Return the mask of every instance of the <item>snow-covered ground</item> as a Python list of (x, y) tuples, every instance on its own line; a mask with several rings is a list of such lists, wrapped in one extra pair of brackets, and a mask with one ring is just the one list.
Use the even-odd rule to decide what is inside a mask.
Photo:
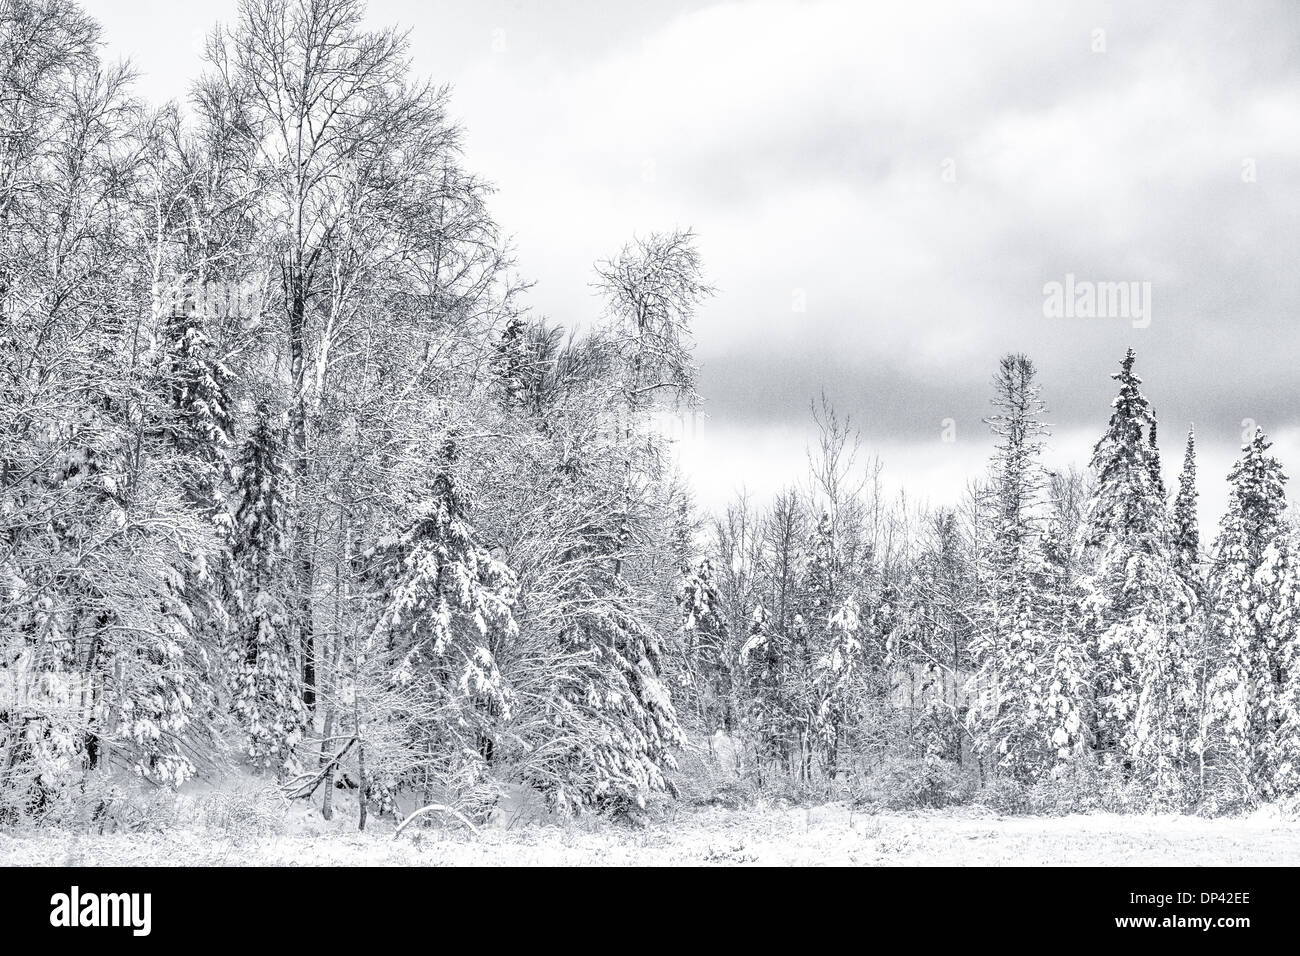
[(200, 829), (178, 829), (163, 833), (78, 834), (66, 831), (0, 831), (0, 863), (23, 865), (350, 865), (500, 865), (523, 864), (594, 865), (779, 865), (790, 864), (905, 865), (1294, 865), (1300, 862), (1300, 824), (1264, 811), (1244, 819), (1099, 815), (1048, 818), (1002, 817), (977, 809), (869, 816), (838, 803), (814, 808), (679, 809), (639, 829), (595, 819), (511, 825), (503, 819), (476, 836), (461, 828), (408, 830), (394, 841), (392, 821), (377, 821), (370, 833), (357, 833), (352, 820), (340, 817), (328, 825), (305, 804), (288, 810), (281, 832), (232, 835)]

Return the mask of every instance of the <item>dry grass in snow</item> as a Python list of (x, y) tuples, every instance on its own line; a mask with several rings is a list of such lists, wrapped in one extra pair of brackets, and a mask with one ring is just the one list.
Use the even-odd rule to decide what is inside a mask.
[(678, 809), (640, 829), (596, 819), (514, 824), (501, 820), (476, 836), (462, 828), (408, 830), (394, 841), (392, 821), (377, 821), (370, 832), (359, 834), (345, 814), (328, 824), (312, 808), (301, 804), (284, 810), (283, 826), (232, 833), (217, 826), (100, 835), (37, 829), (0, 832), (0, 863), (15, 865), (530, 865), (1196, 865), (1293, 865), (1300, 861), (1300, 824), (1265, 811), (1240, 819), (1208, 819), (1180, 816), (1135, 816), (1001, 817), (981, 809), (866, 815), (840, 803), (810, 808)]

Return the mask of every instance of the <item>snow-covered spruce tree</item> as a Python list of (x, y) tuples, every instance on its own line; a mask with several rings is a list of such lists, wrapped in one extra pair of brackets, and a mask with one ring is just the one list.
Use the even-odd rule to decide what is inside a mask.
[(230, 649), (234, 709), (247, 736), (247, 754), (256, 766), (270, 766), (282, 771), (293, 767), (296, 746), (302, 739), (306, 716), (301, 701), (300, 666), (289, 623), (285, 597), (288, 570), (284, 543), (285, 497), (284, 449), (281, 437), (265, 407), (258, 409), (253, 427), (242, 444), (238, 465), (237, 501), (232, 538), (233, 573), (236, 604), (234, 635)]
[(179, 596), (193, 619), (187, 625), (194, 634), (182, 665), (194, 676), (194, 738), (206, 741), (203, 750), (229, 737), (230, 699), (228, 644), (238, 612), (230, 553), (233, 516), (231, 469), (235, 455), (235, 395), (249, 370), (246, 361), (259, 319), (249, 280), (257, 268), (253, 238), (259, 226), (252, 213), (258, 190), (250, 180), (254, 150), (231, 103), (212, 99), (210, 87), (199, 86), (191, 100), (189, 117), (170, 104), (153, 115), (141, 133), (142, 164), (136, 200), (146, 218), (140, 269), (149, 280), (152, 311), (143, 363), (152, 370), (151, 386), (163, 400), (153, 411), (147, 429), (165, 443), (191, 509), (210, 523), (211, 553), (193, 559), (178, 584)]
[[(655, 793), (671, 789), (672, 751), (684, 741), (666, 680), (664, 644), (677, 638), (681, 617), (660, 617), (658, 590), (669, 583), (655, 575), (641, 550), (645, 546), (667, 547), (668, 517), (655, 507), (661, 486), (647, 479), (636, 496), (626, 495), (623, 479), (629, 452), (609, 408), (583, 402), (579, 420), (553, 420), (550, 438), (539, 445), (538, 470), (525, 477), (520, 493), (530, 503), (523, 513), (539, 522), (534, 527), (510, 528), (507, 551), (520, 570), (524, 593), (521, 627), (524, 643), (508, 665), (517, 674), (521, 711), (510, 732), (523, 746), (514, 756), (522, 779), (544, 791), (559, 808), (624, 811), (640, 806)], [(647, 477), (644, 460), (634, 454), (632, 474)], [(590, 430), (579, 426), (586, 415), (593, 415)], [(567, 415), (578, 415), (578, 407), (570, 406)]]
[[(813, 530), (803, 590), (804, 611), (795, 630), (797, 653), (803, 680), (804, 713), (801, 719), (805, 753), (805, 775), (810, 771), (814, 754), (823, 749), (830, 768), (834, 766), (833, 757), (844, 712), (842, 700), (845, 689), (827, 669), (833, 660), (851, 669), (853, 661), (837, 653), (838, 646), (845, 640), (856, 640), (833, 622), (847, 601), (839, 589), (837, 544), (830, 511), (823, 510)], [(856, 632), (859, 619), (855, 611), (850, 622)]]
[(686, 664), (685, 674), (694, 705), (708, 733), (721, 729), (731, 733), (736, 721), (735, 657), (728, 623), (722, 614), (712, 561), (706, 556), (691, 565), (684, 575), (677, 599), (682, 619), (682, 651)]
[(884, 642), (878, 634), (871, 550), (863, 544), (861, 503), (854, 488), (844, 481), (848, 468), (836, 475), (829, 468), (814, 466), (814, 480), (829, 507), (824, 510), (805, 547), (808, 558), (800, 599), (803, 612), (791, 625), (791, 657), (796, 666), (789, 674), (789, 699), (795, 704), (801, 731), (806, 738), (803, 771), (806, 780), (816, 758), (825, 774), (833, 778), (842, 767), (845, 754), (858, 745), (853, 735), (861, 727), (861, 716), (880, 701), (872, 678), (884, 675)]
[(755, 609), (750, 620), (746, 640), (739, 651), (739, 669), (743, 683), (742, 726), (755, 753), (760, 774), (772, 763), (782, 767), (788, 758), (790, 727), (788, 711), (783, 695), (788, 667), (787, 653), (781, 632), (771, 626), (771, 615), (761, 603)]
[[(1209, 584), (1211, 674), (1207, 688), (1208, 712), (1204, 720), (1207, 758), (1223, 782), (1247, 798), (1263, 794), (1277, 690), (1279, 651), (1276, 625), (1264, 623), (1284, 616), (1279, 589), (1287, 580), (1277, 567), (1264, 568), (1266, 553), (1275, 545), (1284, 545), (1285, 475), (1261, 429), (1255, 429), (1229, 474), (1230, 492), (1228, 508), (1221, 522)], [(1269, 565), (1285, 561), (1283, 548), (1273, 549)]]
[(1194, 428), (1189, 426), (1182, 470), (1179, 477), (1178, 491), (1172, 507), (1171, 546), (1176, 569), (1195, 597), (1195, 605), (1187, 626), (1187, 646), (1195, 673), (1197, 699), (1192, 714), (1196, 727), (1191, 737), (1191, 746), (1195, 755), (1197, 788), (1202, 799), (1205, 795), (1205, 761), (1211, 715), (1208, 692), (1214, 660), (1210, 615), (1206, 600), (1205, 570), (1202, 560), (1197, 503), (1195, 440)]
[(229, 454), (232, 443), (233, 423), (230, 411), (233, 374), (217, 354), (215, 345), (208, 336), (203, 317), (192, 301), (159, 318), (168, 351), (160, 374), (172, 411), (167, 429), (178, 450), (191, 458), (192, 466), (187, 483), (196, 507), (208, 513), (214, 521), (228, 529), (230, 516), (222, 506), (222, 498), (229, 475)]
[(1182, 470), (1180, 474), (1178, 490), (1174, 503), (1172, 537), (1172, 547), (1179, 570), (1186, 577), (1194, 577), (1200, 558), (1200, 542), (1197, 509), (1198, 492), (1196, 486), (1195, 439), (1193, 428), (1189, 427)]
[(1049, 476), (1048, 489), (1050, 512), (1043, 541), (1044, 577), (1041, 591), (1048, 613), (1050, 634), (1046, 643), (1049, 650), (1045, 664), (1045, 697), (1051, 742), (1056, 749), (1057, 772), (1065, 770), (1065, 763), (1079, 757), (1086, 749), (1091, 738), (1091, 711), (1093, 663), (1083, 636), (1080, 611), (1083, 552), (1078, 533), (1088, 498), (1086, 475), (1071, 468), (1066, 472), (1054, 472)]
[(1252, 580), (1253, 590), (1260, 598), (1256, 621), (1262, 639), (1254, 662), (1252, 711), (1253, 755), (1253, 791), (1265, 800), (1292, 799), (1300, 795), (1300, 625), (1300, 556), (1293, 530), (1288, 529), (1278, 534), (1262, 553), (1260, 565)]
[(849, 595), (831, 612), (827, 621), (827, 638), (821, 645), (813, 670), (817, 709), (814, 718), (814, 726), (826, 753), (827, 773), (833, 777), (839, 768), (843, 729), (849, 718), (853, 702), (854, 682), (860, 661), (862, 648), (859, 637), (862, 627), (860, 606), (856, 597)]
[(641, 807), (652, 793), (673, 790), (666, 772), (677, 766), (671, 752), (684, 742), (672, 697), (660, 676), (664, 668), (659, 637), (646, 625), (637, 594), (621, 575), (605, 575), (596, 567), (592, 578), (580, 592), (584, 607), (561, 638), (566, 651), (591, 653), (590, 663), (576, 672), (584, 696), (577, 699), (599, 730), (597, 737), (583, 741), (571, 757), (577, 779), (588, 776), (595, 785), (557, 794), (562, 805), (618, 809), (629, 803)]
[(1276, 540), (1266, 549), (1263, 563), (1256, 575), (1257, 586), (1273, 595), (1271, 613), (1260, 623), (1268, 627), (1275, 646), (1275, 665), (1271, 719), (1267, 722), (1265, 743), (1261, 748), (1260, 789), (1266, 798), (1294, 801), (1300, 796), (1300, 554), (1295, 536), (1293, 532)]
[(519, 634), (514, 614), (519, 586), (514, 572), (480, 544), (452, 474), (456, 451), (453, 439), (447, 439), (440, 454), (438, 473), (395, 530), (381, 537), (368, 562), (371, 575), (383, 588), (374, 644), (385, 649), (390, 686), (401, 692), (388, 719), (404, 727), (413, 763), (421, 768), (426, 797), (440, 785), (466, 796), (486, 780), (502, 726), (510, 718), (513, 695), (497, 668), (496, 657)]
[(1190, 626), (1195, 598), (1178, 572), (1170, 548), (1170, 529), (1159, 471), (1158, 451), (1149, 438), (1155, 420), (1133, 368), (1135, 356), (1130, 348), (1114, 377), (1120, 384), (1108, 428), (1095, 447), (1091, 465), (1097, 478), (1083, 533), (1091, 554), (1082, 608), (1083, 622), (1096, 670), (1094, 678), (1096, 746), (1104, 760), (1116, 762), (1159, 800), (1178, 800), (1192, 757), (1197, 687)]
[[(193, 639), (180, 665), (193, 677), (194, 713), (202, 719), (196, 731), (211, 739), (225, 739), (231, 710), (229, 640), (235, 629), (239, 612), (231, 554), (234, 530), (230, 493), (234, 430), (233, 403), (234, 374), (220, 355), (209, 333), (215, 320), (200, 284), (153, 297), (155, 350), (151, 367), (153, 384), (163, 401), (153, 409), (149, 427), (157, 432), (180, 477), (188, 509), (206, 522), (211, 551), (187, 563), (186, 572), (176, 581), (177, 599), (185, 605)], [(149, 255), (161, 259), (161, 235)], [(191, 209), (183, 197), (171, 197), (173, 203)], [(161, 204), (164, 197), (155, 194), (154, 201)]]
[(1063, 772), (1066, 764), (1078, 758), (1089, 743), (1089, 705), (1093, 667), (1082, 638), (1074, 592), (1068, 579), (1058, 573), (1049, 577), (1047, 589), (1056, 613), (1047, 626), (1044, 658), (1041, 668), (1045, 688), (1042, 695), (1049, 746), (1053, 748), (1056, 762), (1054, 772)]
[(563, 684), (575, 726), (584, 732), (566, 758), (571, 785), (552, 791), (560, 805), (615, 810), (642, 807), (654, 793), (674, 790), (668, 772), (677, 767), (673, 753), (685, 740), (665, 676), (668, 662), (663, 644), (677, 638), (679, 629), (656, 613), (658, 580), (642, 542), (668, 547), (672, 517), (656, 507), (662, 488), (644, 451), (652, 447), (639, 427), (631, 444), (618, 430), (613, 441), (594, 437), (577, 460), (570, 460), (576, 471), (567, 483), (586, 515), (562, 558), (569, 577), (560, 594), (567, 611), (560, 619), (559, 648), (574, 663)]
[(1028, 780), (1050, 772), (1058, 761), (1077, 753), (1083, 739), (1080, 656), (1075, 653), (1074, 636), (1064, 625), (1058, 585), (1044, 549), (1046, 476), (1039, 461), (1048, 430), (1041, 417), (1045, 409), (1033, 364), (1025, 355), (1006, 355), (994, 380), (996, 413), (985, 420), (997, 438), (991, 483), (992, 524), (979, 629), (972, 646), (975, 695), (968, 720), (978, 749), (993, 756), (999, 769)]
[(512, 315), (508, 320), (493, 354), (493, 369), (503, 402), (510, 407), (520, 402), (527, 394), (531, 377), (529, 365), (533, 355), (533, 344), (529, 339), (529, 326), (521, 316)]

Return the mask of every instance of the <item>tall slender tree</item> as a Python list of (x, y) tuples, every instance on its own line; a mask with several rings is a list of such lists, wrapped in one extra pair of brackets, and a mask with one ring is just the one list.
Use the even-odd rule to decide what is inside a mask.
[(1230, 497), (1215, 545), (1215, 561), (1209, 584), (1212, 670), (1208, 686), (1208, 746), (1217, 765), (1228, 774), (1230, 784), (1248, 798), (1265, 790), (1264, 776), (1278, 685), (1278, 617), (1284, 613), (1284, 596), (1278, 589), (1287, 579), (1279, 565), (1285, 564), (1285, 474), (1261, 428), (1250, 435), (1229, 475)]
[(992, 469), (992, 525), (981, 628), (973, 647), (976, 669), (976, 701), (969, 714), (977, 745), (994, 756), (998, 766), (1016, 775), (1034, 777), (1051, 770), (1059, 755), (1076, 749), (1082, 732), (1077, 710), (1068, 703), (1074, 681), (1054, 682), (1061, 631), (1054, 626), (1049, 574), (1044, 547), (1046, 475), (1039, 460), (1049, 429), (1041, 420), (1045, 409), (1032, 360), (1019, 354), (1003, 356), (994, 383), (996, 413), (986, 420), (997, 440)]
[(1197, 508), (1198, 493), (1196, 483), (1195, 438), (1194, 429), (1189, 426), (1182, 470), (1180, 474), (1178, 490), (1174, 503), (1172, 537), (1173, 550), (1179, 569), (1186, 576), (1192, 576), (1200, 559), (1200, 544)]
[(1157, 447), (1151, 439), (1156, 421), (1133, 368), (1136, 356), (1130, 348), (1114, 377), (1120, 385), (1107, 430), (1095, 447), (1092, 462), (1097, 482), (1089, 508), (1085, 534), (1092, 553), (1083, 608), (1085, 630), (1096, 669), (1093, 685), (1098, 749), (1162, 799), (1176, 797), (1192, 757), (1192, 713), (1197, 699), (1195, 665), (1189, 625), (1194, 604), (1192, 593), (1175, 569)]
[(305, 714), (301, 699), (299, 653), (291, 637), (283, 573), (285, 502), (283, 443), (272, 418), (263, 407), (241, 449), (238, 471), (238, 495), (232, 546), (236, 602), (236, 637), (230, 649), (234, 673), (234, 706), (248, 738), (247, 751), (254, 764), (284, 771), (294, 768), (296, 747), (303, 737)]

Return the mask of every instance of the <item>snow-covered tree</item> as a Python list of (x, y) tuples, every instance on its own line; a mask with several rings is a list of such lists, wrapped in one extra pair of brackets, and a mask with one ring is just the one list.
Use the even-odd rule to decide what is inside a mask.
[(518, 581), (512, 569), (489, 553), (470, 524), (451, 470), (456, 448), (449, 439), (440, 455), (442, 467), (399, 528), (381, 538), (370, 562), (371, 572), (384, 586), (376, 643), (385, 648), (389, 683), (403, 690), (403, 711), (389, 716), (407, 728), (407, 745), (426, 769), (434, 769), (443, 780), (454, 780), (468, 788), (484, 779), (503, 725), (509, 720), (514, 695), (498, 669), (497, 655), (518, 636), (514, 613), (518, 597)]
[[(605, 326), (565, 341), (552, 329), (529, 336), (522, 407), (528, 415), (521, 432), (519, 462), (483, 475), (488, 494), (502, 505), (497, 515), (484, 515), (493, 538), (499, 541), (520, 579), (520, 641), (499, 665), (517, 692), (519, 706), (508, 730), (510, 756), (520, 776), (566, 810), (587, 807), (630, 810), (672, 786), (673, 752), (684, 740), (668, 677), (685, 674), (676, 645), (692, 634), (682, 630), (684, 608), (675, 604), (682, 551), (682, 505), (671, 475), (662, 466), (660, 436), (649, 426), (647, 402), (627, 402), (623, 377), (628, 371)], [(610, 322), (625, 323), (622, 312), (614, 309)]]
[(1080, 690), (1088, 675), (1070, 626), (1060, 569), (1051, 563), (1047, 549), (1046, 475), (1040, 459), (1049, 428), (1041, 421), (1046, 408), (1033, 364), (1025, 355), (1006, 355), (994, 380), (996, 413), (986, 420), (996, 439), (989, 496), (992, 516), (980, 627), (973, 644), (975, 697), (970, 713), (971, 728), (978, 746), (993, 756), (998, 767), (1019, 777), (1037, 778), (1079, 750), (1085, 734)]
[(678, 595), (678, 603), (682, 617), (682, 652), (687, 662), (685, 672), (695, 704), (709, 733), (720, 729), (732, 730), (735, 720), (736, 699), (735, 656), (728, 624), (721, 612), (713, 564), (706, 556), (691, 565), (684, 576)]
[(1273, 595), (1273, 608), (1261, 624), (1269, 628), (1272, 641), (1268, 655), (1273, 666), (1270, 709), (1265, 724), (1265, 741), (1261, 749), (1260, 783), (1263, 796), (1276, 799), (1294, 799), (1300, 795), (1300, 568), (1294, 535), (1288, 535), (1282, 540), (1276, 541), (1266, 550), (1264, 562), (1256, 576), (1257, 586)]
[(808, 778), (816, 767), (829, 776), (837, 775), (863, 712), (878, 703), (888, 686), (884, 673), (884, 647), (877, 632), (879, 581), (870, 523), (877, 488), (873, 485), (875, 461), (863, 457), (861, 434), (849, 418), (840, 416), (824, 395), (811, 408), (817, 436), (808, 454), (809, 484), (801, 505), (816, 522), (803, 522), (804, 540), (797, 550), (799, 570), (795, 619), (789, 623), (789, 699), (800, 730), (802, 776)]
[(1193, 575), (1200, 559), (1199, 525), (1197, 511), (1198, 492), (1196, 486), (1195, 439), (1193, 428), (1189, 428), (1182, 470), (1180, 474), (1178, 490), (1174, 503), (1172, 537), (1172, 546), (1179, 569), (1185, 576)]
[(501, 335), (493, 359), (494, 372), (499, 382), (502, 398), (508, 405), (518, 402), (527, 390), (529, 379), (530, 351), (528, 337), (528, 326), (524, 319), (517, 315), (511, 315)]
[(1215, 545), (1214, 562), (1209, 585), (1211, 671), (1207, 688), (1208, 712), (1205, 718), (1205, 745), (1215, 763), (1246, 796), (1267, 792), (1278, 690), (1281, 621), (1286, 617), (1287, 564), (1284, 517), (1286, 505), (1284, 486), (1287, 479), (1261, 428), (1255, 430), (1229, 474), (1230, 498)]
[(788, 757), (790, 719), (784, 695), (788, 668), (787, 652), (780, 632), (770, 626), (771, 615), (761, 603), (755, 609), (749, 624), (746, 640), (740, 649), (738, 666), (743, 678), (743, 726), (755, 750), (760, 767), (770, 763), (783, 763)]
[(18, 1), (0, 7), (0, 126), (6, 130), (0, 156), (0, 642), (0, 658), (28, 705), (0, 718), (0, 798), (22, 790), (28, 809), (50, 810), (83, 773), (124, 766), (158, 783), (177, 784), (194, 772), (194, 697), (204, 654), (186, 584), (213, 555), (210, 531), (194, 514), (184, 489), (190, 462), (159, 434), (170, 413), (158, 386), (157, 324), (149, 304), (147, 172), (142, 144), (150, 137), (126, 67), (107, 66), (100, 60), (101, 30), (74, 3)]
[(1085, 526), (1085, 539), (1091, 550), (1091, 566), (1086, 582), (1082, 616), (1096, 670), (1094, 678), (1096, 743), (1104, 758), (1119, 762), (1132, 776), (1162, 798), (1179, 795), (1182, 775), (1191, 761), (1195, 706), (1198, 695), (1190, 622), (1195, 601), (1170, 552), (1170, 533), (1157, 448), (1150, 437), (1156, 421), (1133, 370), (1135, 355), (1130, 348), (1114, 378), (1120, 383), (1108, 428), (1095, 447), (1092, 462), (1096, 483)]
[(238, 464), (237, 504), (232, 549), (237, 607), (234, 640), (230, 649), (233, 678), (233, 705), (247, 736), (247, 753), (255, 765), (287, 769), (293, 764), (295, 748), (303, 736), (305, 714), (301, 699), (301, 666), (291, 631), (285, 597), (289, 583), (284, 541), (285, 497), (284, 449), (280, 435), (265, 407), (261, 409), (242, 447)]
[(890, 657), (914, 668), (907, 685), (912, 695), (911, 707), (921, 718), (917, 744), (924, 755), (947, 758), (961, 764), (967, 732), (967, 679), (971, 666), (970, 645), (974, 630), (975, 570), (956, 512), (943, 508), (932, 517), (927, 535), (911, 567), (901, 607), (888, 636)]
[(1254, 658), (1251, 676), (1249, 725), (1254, 763), (1251, 772), (1251, 788), (1263, 799), (1289, 799), (1300, 793), (1300, 676), (1296, 673), (1300, 665), (1300, 562), (1293, 534), (1283, 531), (1266, 547), (1251, 584), (1258, 599), (1256, 622), (1260, 639)]
[(827, 639), (819, 649), (819, 653), (813, 664), (813, 679), (816, 692), (816, 708), (813, 725), (826, 751), (827, 772), (833, 776), (839, 768), (843, 729), (849, 717), (853, 702), (854, 678), (861, 657), (862, 645), (859, 637), (862, 627), (860, 608), (856, 597), (850, 596), (828, 616)]
[(694, 234), (687, 229), (662, 234), (654, 233), (629, 243), (613, 258), (596, 264), (596, 287), (605, 297), (608, 309), (608, 339), (621, 367), (616, 372), (625, 403), (634, 411), (647, 408), (660, 396), (667, 396), (672, 403), (695, 401), (695, 368), (692, 361), (694, 315), (713, 290), (703, 281), (701, 263)]

